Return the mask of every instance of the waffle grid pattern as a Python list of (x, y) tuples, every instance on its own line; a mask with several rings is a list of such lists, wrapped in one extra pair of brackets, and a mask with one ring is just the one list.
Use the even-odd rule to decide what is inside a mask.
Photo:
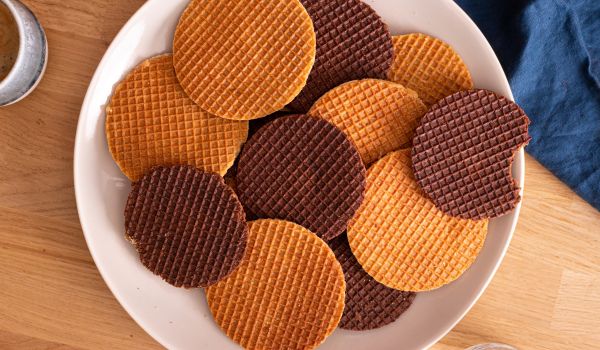
[(263, 0), (204, 0), (191, 2), (181, 18), (176, 30), (174, 44), (174, 59), (177, 75), (185, 91), (202, 109), (220, 117), (239, 120), (246, 120), (260, 118), (279, 110), (294, 99), (305, 85), (315, 59), (316, 40), (311, 18), (298, 0), (267, 1)]
[(359, 0), (301, 0), (313, 21), (316, 33), (317, 47), (316, 60), (305, 87), (300, 94), (290, 105), (293, 110), (304, 113), (308, 111), (316, 100), (330, 90), (346, 82), (366, 78), (374, 78), (385, 79), (392, 63), (394, 54), (391, 36), (386, 25), (379, 16), (370, 6)]
[(295, 115), (277, 119), (261, 129), (248, 141), (240, 157), (237, 174), (237, 186), (240, 200), (249, 211), (262, 218), (275, 218), (295, 222), (318, 234), (322, 239), (329, 240), (341, 234), (361, 203), (364, 195), (366, 170), (355, 147), (342, 131), (326, 121), (303, 115)]
[(394, 62), (389, 72), (389, 79), (416, 91), (425, 104), (429, 107), (445, 97), (459, 91), (473, 89), (473, 83), (470, 72), (460, 56), (453, 48), (441, 40), (419, 33), (393, 37), (395, 56)]
[(412, 140), (415, 130), (421, 118), (427, 111), (425, 106), (414, 91), (405, 88), (398, 84), (381, 80), (365, 79), (344, 84), (332, 90), (319, 99), (311, 109), (309, 115), (324, 119), (342, 129), (357, 147), (365, 164), (370, 164), (378, 160), (390, 152), (409, 145)]
[(441, 210), (450, 215), (464, 218), (477, 219), (498, 217), (512, 211), (520, 201), (519, 188), (511, 174), (511, 167), (515, 152), (530, 141), (528, 130), (529, 120), (522, 109), (507, 99), (487, 90), (471, 90), (454, 94), (437, 103), (424, 117), (416, 132), (412, 157), (415, 176), (420, 186)]
[(343, 269), (346, 283), (346, 292), (344, 313), (339, 326), (344, 329), (355, 330), (368, 330), (382, 327), (395, 321), (410, 307), (416, 295), (415, 293), (401, 291), (389, 288), (379, 283), (366, 273), (354, 256), (350, 248), (346, 234), (328, 242)]
[(233, 163), (248, 135), (248, 122), (224, 120), (208, 114), (195, 105), (185, 94), (178, 83), (173, 68), (171, 55), (163, 55), (145, 61), (135, 69), (117, 86), (106, 110), (106, 135), (110, 151), (114, 159), (125, 175), (132, 181), (136, 181), (154, 166), (163, 165), (189, 164), (209, 172), (213, 172), (223, 175)]
[(218, 175), (206, 173), (189, 166), (175, 166), (173, 167), (156, 167), (134, 185), (128, 199), (125, 212), (127, 237), (135, 246), (139, 253), (142, 263), (151, 271), (176, 287), (194, 288), (207, 286), (215, 283), (229, 275), (240, 263), (245, 252), (247, 237), (247, 227), (243, 210), (233, 191), (228, 187)]
[(364, 202), (348, 227), (348, 237), (352, 251), (363, 268), (379, 282), (391, 288), (416, 292), (436, 289), (457, 279), (471, 266), (483, 246), (487, 232), (488, 220), (475, 221), (453, 218), (443, 213), (422, 193), (412, 174), (409, 149), (392, 153), (376, 163), (369, 169), (367, 177), (367, 191)]
[(345, 284), (342, 270), (333, 253), (324, 242), (311, 232), (300, 226), (289, 222), (277, 220), (260, 220), (249, 223), (248, 250), (239, 268), (228, 278), (206, 290), (209, 307), (216, 322), (230, 338), (246, 349), (313, 349), (323, 342), (326, 337), (332, 333), (339, 323), (344, 307)]

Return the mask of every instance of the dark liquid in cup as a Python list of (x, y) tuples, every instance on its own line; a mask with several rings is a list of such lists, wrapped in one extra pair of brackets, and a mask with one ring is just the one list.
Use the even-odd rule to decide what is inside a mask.
[(5, 5), (0, 4), (0, 81), (4, 80), (11, 70), (17, 58), (19, 47), (19, 33), (17, 25), (11, 13)]

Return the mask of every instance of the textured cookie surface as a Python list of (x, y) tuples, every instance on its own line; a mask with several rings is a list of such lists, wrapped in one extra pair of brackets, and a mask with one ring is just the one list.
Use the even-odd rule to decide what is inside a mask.
[(366, 272), (381, 283), (391, 288), (407, 291), (424, 291), (436, 289), (457, 279), (472, 265), (483, 246), (487, 232), (488, 220), (475, 221), (455, 218), (443, 213), (424, 195), (413, 177), (409, 150), (401, 150), (390, 154), (374, 164), (368, 171), (366, 197), (358, 212), (349, 224), (348, 237), (352, 251)]
[(475, 219), (498, 217), (512, 211), (520, 201), (519, 188), (511, 174), (511, 166), (515, 152), (530, 141), (528, 130), (529, 120), (522, 109), (513, 102), (490, 91), (484, 90), (471, 90), (454, 94), (437, 103), (423, 118), (415, 134), (412, 160), (416, 179), (423, 190), (441, 210), (453, 216)]
[(177, 27), (174, 42), (174, 64), (180, 82), (187, 94), (205, 111), (224, 118), (240, 120), (247, 120), (263, 117), (279, 110), (294, 99), (305, 85), (315, 58), (316, 40), (312, 22), (307, 12), (298, 0), (204, 0), (191, 2), (183, 14)]
[(139, 253), (141, 261), (148, 269), (174, 286), (188, 288), (205, 287), (213, 284), (229, 275), (240, 263), (245, 251), (247, 240), (247, 227), (242, 206), (233, 192), (218, 175), (206, 173), (189, 166), (175, 166), (171, 167), (156, 167), (134, 184), (128, 199), (125, 212), (126, 236), (135, 246)]
[(389, 153), (409, 144), (412, 140), (416, 128), (421, 118), (426, 113), (426, 108), (415, 92), (395, 83), (380, 80), (366, 79), (347, 83), (335, 88), (320, 98), (310, 110), (309, 115), (324, 119), (342, 129), (357, 147), (365, 164), (371, 164)]
[(106, 135), (110, 151), (117, 164), (130, 180), (136, 181), (154, 166), (188, 164), (209, 172), (213, 172), (223, 175), (233, 163), (248, 135), (248, 122), (225, 120), (204, 112), (188, 98), (177, 81), (172, 62), (172, 55), (163, 55), (149, 59), (138, 66), (117, 86), (106, 110)]
[(249, 126), (249, 131), (248, 138), (250, 138), (255, 134), (264, 126), (277, 119), (288, 115), (295, 114), (284, 111), (279, 111), (265, 117), (258, 119), (250, 121)]
[(345, 285), (343, 272), (332, 251), (324, 242), (311, 232), (296, 224), (278, 220), (259, 220), (249, 223), (248, 250), (239, 268), (229, 277), (206, 290), (208, 304), (216, 322), (230, 338), (246, 349), (313, 349), (323, 342), (338, 325), (344, 308), (344, 295)]
[(304, 113), (308, 111), (315, 101), (327, 92), (337, 86), (349, 81), (367, 78), (385, 79), (393, 60), (393, 46), (391, 36), (386, 25), (372, 8), (361, 0), (301, 0), (313, 20), (316, 33), (317, 47), (316, 60), (305, 87), (300, 94), (290, 105), (293, 110)]
[(343, 268), (346, 284), (346, 292), (344, 312), (339, 327), (351, 330), (366, 330), (380, 328), (398, 319), (411, 305), (415, 297), (415, 293), (396, 290), (382, 285), (365, 272), (351, 251), (346, 234), (331, 240), (329, 244)]
[(237, 174), (237, 187), (240, 200), (249, 211), (262, 218), (275, 218), (295, 222), (316, 233), (325, 240), (333, 239), (344, 231), (348, 222), (357, 210), (364, 196), (365, 182), (365, 168), (355, 147), (342, 131), (333, 125), (323, 120), (303, 115), (294, 115), (279, 118), (263, 127), (247, 142), (240, 156)]
[(473, 89), (473, 82), (469, 70), (457, 52), (443, 41), (420, 33), (415, 33), (393, 37), (395, 55), (394, 62), (389, 72), (389, 79), (417, 92), (419, 96), (428, 107), (445, 97), (459, 91)]

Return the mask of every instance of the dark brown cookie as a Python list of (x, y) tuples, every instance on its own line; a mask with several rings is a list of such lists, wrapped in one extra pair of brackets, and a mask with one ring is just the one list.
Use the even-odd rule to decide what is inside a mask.
[[(249, 123), (248, 139), (258, 131), (262, 127), (272, 121), (276, 119), (290, 114), (289, 112), (283, 111), (279, 111), (274, 113), (263, 118), (252, 120)], [(239, 155), (234, 163), (223, 177), (227, 185), (234, 189), (235, 192), (237, 192), (235, 177), (236, 177), (238, 163), (239, 161)]]
[(218, 175), (204, 172), (190, 166), (164, 167), (160, 166), (153, 169), (134, 184), (126, 205), (125, 215), (126, 237), (133, 242), (139, 253), (142, 263), (151, 271), (176, 287), (194, 288), (210, 286), (228, 276), (239, 264), (244, 254), (247, 241), (247, 227), (243, 209), (235, 194)]
[[(234, 163), (234, 167), (230, 168), (226, 175), (223, 178), (225, 182), (236, 194), (236, 196), (238, 191), (237, 186), (236, 176), (237, 170), (237, 160), (235, 165)], [(259, 219), (256, 215), (251, 212), (248, 208), (244, 207), (246, 221), (251, 221)]]
[(289, 106), (297, 112), (306, 113), (317, 99), (330, 90), (346, 82), (367, 78), (386, 79), (388, 71), (393, 63), (394, 53), (392, 38), (386, 25), (379, 16), (370, 6), (359, 0), (301, 0), (313, 21), (316, 33), (317, 45), (316, 60), (305, 87)]
[(344, 234), (329, 242), (329, 243), (344, 271), (346, 285), (345, 308), (339, 327), (344, 329), (355, 330), (367, 330), (379, 328), (395, 321), (411, 306), (416, 294), (411, 292), (406, 292), (386, 287), (375, 280), (365, 272), (353, 254), (349, 245), (347, 235)]
[(248, 140), (249, 139), (250, 139), (252, 135), (253, 135), (261, 128), (272, 121), (281, 117), (292, 114), (294, 113), (292, 113), (284, 111), (279, 111), (274, 113), (263, 118), (257, 119), (250, 121), (249, 126)]
[(304, 115), (294, 115), (279, 118), (263, 127), (247, 142), (240, 157), (237, 173), (237, 185), (239, 197), (244, 206), (259, 217), (288, 220), (302, 225), (326, 240), (333, 239), (342, 233), (364, 198), (366, 171), (356, 148), (340, 129), (325, 121)]
[(519, 188), (511, 174), (511, 165), (516, 151), (530, 141), (528, 131), (529, 119), (519, 106), (506, 98), (486, 90), (470, 90), (456, 93), (436, 103), (423, 118), (415, 134), (412, 153), (413, 168), (417, 182), (439, 209), (452, 216), (476, 220), (501, 216), (513, 210), (520, 199)]

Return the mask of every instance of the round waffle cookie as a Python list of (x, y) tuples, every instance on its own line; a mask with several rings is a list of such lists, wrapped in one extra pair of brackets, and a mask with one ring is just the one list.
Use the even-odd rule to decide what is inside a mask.
[(194, 288), (212, 285), (229, 275), (240, 263), (245, 251), (247, 240), (247, 227), (243, 208), (234, 193), (218, 175), (206, 173), (190, 166), (174, 166), (172, 167), (156, 167), (134, 184), (126, 205), (125, 214), (126, 236), (135, 246), (139, 253), (142, 263), (151, 271), (176, 287)]
[(130, 73), (116, 88), (106, 110), (106, 135), (110, 151), (114, 159), (125, 175), (132, 181), (136, 181), (154, 166), (163, 165), (190, 164), (208, 172), (213, 172), (223, 175), (233, 163), (248, 135), (248, 122), (225, 120), (204, 112), (188, 98), (177, 81), (172, 62), (172, 55), (162, 55), (150, 59), (142, 63)]
[(355, 147), (342, 131), (326, 121), (304, 115), (295, 115), (279, 118), (263, 127), (247, 142), (240, 156), (237, 174), (237, 187), (240, 200), (249, 211), (262, 218), (275, 218), (295, 222), (318, 234), (322, 239), (329, 240), (340, 235), (362, 202), (365, 186), (365, 168)]
[(315, 101), (327, 92), (337, 86), (349, 81), (367, 78), (374, 78), (385, 79), (394, 57), (392, 38), (385, 23), (370, 6), (359, 0), (300, 0), (308, 12), (314, 23), (317, 43), (316, 60), (305, 87), (300, 94), (289, 106), (295, 111), (304, 113), (308, 111)]
[(203, 0), (191, 2), (183, 14), (176, 29), (174, 44), (174, 65), (180, 82), (187, 94), (204, 110), (220, 117), (239, 120), (257, 119), (278, 111), (295, 98), (305, 85), (315, 59), (316, 41), (313, 25), (309, 15), (298, 0), (269, 1), (265, 0)]
[(364, 201), (356, 215), (348, 225), (348, 238), (352, 251), (366, 272), (382, 284), (395, 289), (415, 292), (432, 290), (454, 281), (464, 273), (475, 260), (486, 239), (488, 220), (475, 221), (455, 218), (443, 213), (424, 195), (412, 175), (410, 150), (401, 150), (390, 154), (376, 163), (369, 169), (367, 177), (367, 190)]
[(401, 291), (386, 287), (375, 280), (369, 275), (364, 270), (354, 256), (350, 248), (346, 234), (328, 242), (341, 265), (345, 276), (346, 286), (345, 309), (339, 327), (346, 329), (359, 331), (380, 328), (398, 319), (411, 305), (415, 297), (416, 293)]
[(389, 79), (417, 92), (419, 96), (428, 107), (445, 97), (459, 91), (473, 89), (473, 82), (469, 70), (457, 52), (450, 46), (441, 40), (419, 33), (396, 36), (393, 39), (395, 54), (394, 62), (389, 72)]
[(520, 107), (506, 98), (486, 90), (470, 90), (456, 93), (440, 101), (424, 116), (415, 134), (412, 160), (416, 179), (423, 190), (441, 210), (450, 215), (464, 218), (477, 219), (498, 217), (512, 211), (520, 201), (519, 188), (511, 174), (511, 167), (514, 155), (517, 150), (528, 143), (530, 139), (528, 132), (529, 119)]
[(421, 118), (427, 110), (415, 92), (398, 84), (381, 80), (367, 79), (346, 83), (332, 90), (319, 99), (311, 109), (309, 115), (324, 119), (342, 129), (357, 147), (365, 164), (371, 164), (392, 151), (397, 150), (411, 142), (415, 130)]
[(323, 342), (336, 328), (343, 313), (345, 284), (342, 269), (330, 248), (313, 233), (294, 223), (277, 220), (260, 220), (249, 223), (248, 245), (247, 252), (238, 269), (228, 278), (206, 289), (208, 304), (216, 322), (230, 338), (246, 349), (313, 349)]
[(258, 119), (250, 121), (249, 126), (249, 131), (248, 138), (250, 138), (264, 126), (273, 121), (277, 119), (288, 115), (293, 114), (285, 111), (279, 111), (274, 113), (263, 118)]

